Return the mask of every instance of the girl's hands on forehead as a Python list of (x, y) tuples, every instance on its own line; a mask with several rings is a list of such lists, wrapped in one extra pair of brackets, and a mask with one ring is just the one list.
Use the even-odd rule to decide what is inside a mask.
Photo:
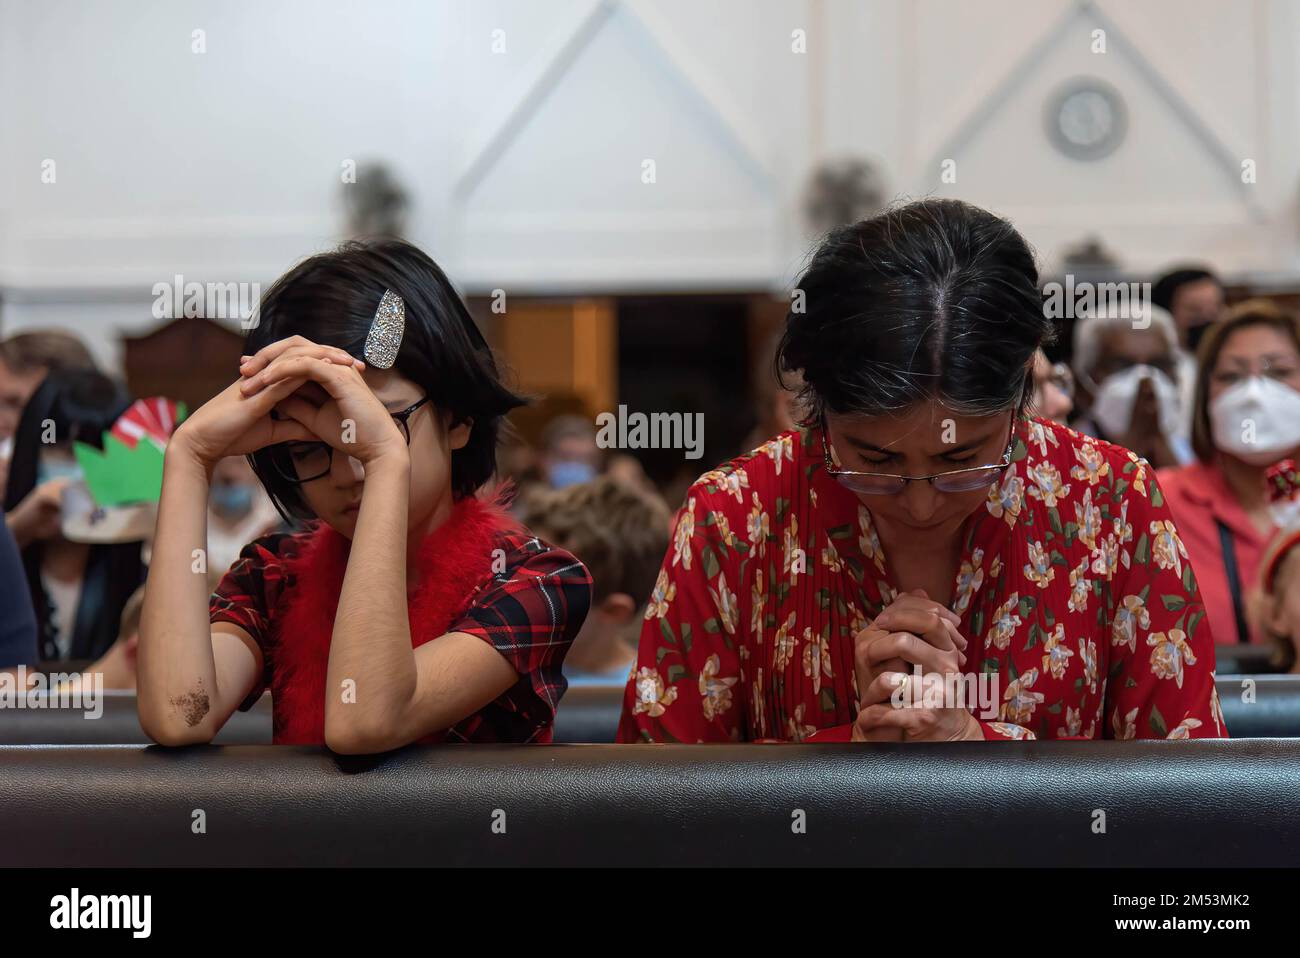
[(272, 343), (241, 363), (241, 391), (248, 397), (294, 378), (306, 380), (293, 394), (276, 404), (276, 409), (304, 426), (322, 441), (364, 463), (388, 455), (406, 455), (406, 442), (396, 423), (362, 377), (365, 364), (337, 347), (324, 346), (297, 336)]

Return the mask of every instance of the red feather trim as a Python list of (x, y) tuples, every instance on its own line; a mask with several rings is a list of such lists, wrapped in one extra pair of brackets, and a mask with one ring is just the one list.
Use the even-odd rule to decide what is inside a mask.
[[(283, 596), (272, 655), (273, 737), (274, 744), (324, 744), (324, 709), (330, 642), (351, 546), (350, 540), (322, 522), (314, 531), (298, 556), (289, 563), (290, 580), (296, 584)], [(420, 586), (408, 599), (408, 615), (413, 649), (442, 635), (493, 575), (493, 554), (503, 533), (523, 529), (503, 508), (509, 489), (503, 485), (488, 499), (469, 497), (456, 502), (448, 519), (425, 540), (419, 551)], [(440, 733), (421, 741), (440, 741)]]

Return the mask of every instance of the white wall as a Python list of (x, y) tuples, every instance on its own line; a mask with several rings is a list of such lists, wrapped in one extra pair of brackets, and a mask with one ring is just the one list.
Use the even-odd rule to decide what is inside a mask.
[[(881, 163), (892, 195), (957, 195), (1012, 216), (1052, 270), (1064, 247), (1095, 234), (1138, 273), (1181, 258), (1207, 259), (1230, 275), (1293, 277), (1300, 272), (1300, 99), (1297, 95), (1300, 20), (1297, 0), (1109, 0), (911, 0), (443, 0), (225, 0), (0, 0), (0, 330), (59, 322), (93, 333), (149, 328), (150, 287), (178, 273), (199, 282), (269, 282), (295, 260), (338, 240), (343, 161), (381, 158), (393, 165), (415, 197), (411, 232), (467, 290), (568, 291), (772, 287), (794, 276), (809, 243), (796, 212), (806, 177), (818, 157), (866, 154)], [(1043, 132), (1042, 104), (1060, 81), (1081, 74), (1100, 76), (1123, 92), (1131, 117), (1125, 145), (1103, 161), (1085, 164), (1058, 154)], [(1239, 163), (1254, 158), (1259, 182), (1242, 185)], [(942, 160), (956, 160), (957, 183), (939, 182)], [(1090, 52), (1095, 28), (1107, 32), (1107, 53)], [(791, 52), (795, 29), (807, 31), (808, 53)], [(40, 182), (45, 159), (56, 161), (56, 183)], [(645, 159), (656, 161), (656, 183), (640, 182)], [(205, 30), (206, 53), (190, 51), (195, 29)], [(494, 30), (504, 30), (505, 52), (493, 52)]]

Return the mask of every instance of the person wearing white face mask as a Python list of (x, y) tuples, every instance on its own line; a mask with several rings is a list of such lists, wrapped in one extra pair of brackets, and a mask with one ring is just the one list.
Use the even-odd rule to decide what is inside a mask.
[(1193, 459), (1185, 428), (1179, 387), (1177, 335), (1171, 316), (1162, 308), (1149, 306), (1149, 315), (1136, 316), (1129, 310), (1102, 311), (1079, 320), (1074, 329), (1074, 366), (1082, 415), (1073, 424), (1077, 430), (1128, 448), (1157, 468), (1179, 465)]
[(1266, 471), (1275, 462), (1300, 455), (1300, 326), (1295, 318), (1266, 300), (1243, 302), (1205, 334), (1199, 350), (1197, 382), (1194, 397), (1192, 442), (1198, 461), (1180, 468), (1157, 473), (1192, 561), (1205, 601), (1212, 631), (1220, 643), (1267, 641), (1245, 616), (1264, 548), (1278, 525), (1267, 494)]

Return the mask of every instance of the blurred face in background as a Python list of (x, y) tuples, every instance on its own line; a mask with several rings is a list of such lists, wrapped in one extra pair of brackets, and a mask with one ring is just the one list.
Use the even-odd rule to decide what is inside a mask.
[(1104, 438), (1122, 442), (1136, 422), (1161, 431), (1167, 437), (1176, 433), (1182, 423), (1176, 346), (1159, 326), (1136, 329), (1126, 323), (1099, 329), (1100, 348), (1093, 368), (1080, 371), (1080, 392), (1088, 413), (1104, 432)]
[(546, 451), (541, 465), (548, 484), (557, 489), (593, 480), (599, 472), (600, 451), (593, 433), (589, 435), (568, 434), (554, 440)]
[(1204, 331), (1212, 324), (1223, 317), (1225, 306), (1224, 293), (1218, 282), (1210, 277), (1183, 284), (1175, 291), (1170, 304), (1170, 310), (1178, 330), (1181, 344), (1186, 348), (1194, 352)]
[(1300, 443), (1300, 350), (1291, 336), (1276, 327), (1261, 324), (1241, 327), (1230, 333), (1224, 341), (1209, 375), (1207, 401), (1213, 441), (1217, 449), (1252, 465), (1263, 466), (1295, 453)]
[(213, 470), (210, 486), (210, 503), (213, 511), (224, 518), (238, 519), (251, 513), (258, 496), (263, 495), (261, 486), (246, 459), (242, 457), (228, 457), (218, 461)]
[(1033, 370), (1034, 389), (1032, 408), (1040, 416), (1065, 425), (1073, 408), (1074, 381), (1068, 367), (1062, 363), (1053, 365), (1041, 349), (1035, 355)]
[(1109, 377), (1138, 365), (1150, 366), (1173, 379), (1177, 376), (1177, 365), (1173, 346), (1158, 328), (1135, 329), (1122, 327), (1103, 330), (1098, 360), (1088, 372), (1094, 383), (1101, 384)]
[(0, 459), (8, 460), (9, 456), (8, 442), (12, 439), (20, 420), (22, 411), (28, 401), (47, 374), (46, 368), (35, 368), (24, 371), (15, 370), (0, 358)]
[(43, 444), (40, 449), (37, 467), (36, 485), (38, 486), (55, 479), (65, 479), (74, 481), (82, 478), (82, 470), (73, 452), (73, 444), (69, 441), (59, 441), (55, 443)]
[(1211, 404), (1228, 389), (1251, 376), (1267, 377), (1300, 391), (1300, 351), (1290, 337), (1276, 328), (1258, 325), (1239, 329), (1230, 334), (1224, 342), (1211, 373), (1208, 394)]

